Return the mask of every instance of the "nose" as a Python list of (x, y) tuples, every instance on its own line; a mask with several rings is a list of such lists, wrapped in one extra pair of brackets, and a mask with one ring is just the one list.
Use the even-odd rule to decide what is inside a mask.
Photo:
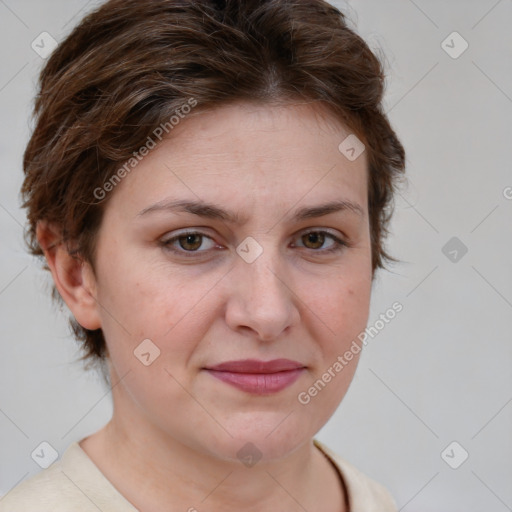
[(284, 331), (299, 322), (298, 298), (294, 293), (289, 270), (276, 252), (266, 248), (260, 256), (250, 264), (241, 258), (236, 261), (237, 267), (230, 274), (231, 283), (227, 301), (226, 316), (226, 321), (230, 328), (242, 334), (248, 332), (261, 341), (270, 341), (278, 339)]

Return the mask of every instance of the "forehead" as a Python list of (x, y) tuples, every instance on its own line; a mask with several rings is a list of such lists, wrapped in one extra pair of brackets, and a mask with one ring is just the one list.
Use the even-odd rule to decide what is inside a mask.
[(142, 210), (155, 203), (169, 199), (204, 200), (232, 204), (237, 211), (258, 203), (260, 211), (272, 204), (284, 205), (315, 198), (326, 200), (346, 200), (358, 203), (366, 210), (367, 184), (367, 160), (364, 152), (352, 162), (340, 151), (339, 146), (352, 132), (318, 106), (311, 104), (276, 106), (240, 103), (222, 107), (185, 118), (175, 127), (170, 134), (144, 157), (137, 166), (120, 184), (111, 199), (113, 203), (122, 201), (125, 207)]

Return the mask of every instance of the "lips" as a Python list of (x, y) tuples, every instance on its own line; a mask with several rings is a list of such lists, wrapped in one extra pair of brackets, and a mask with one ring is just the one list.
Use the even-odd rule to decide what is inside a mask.
[(282, 390), (291, 385), (299, 378), (306, 368), (302, 363), (287, 359), (277, 359), (269, 361), (263, 361), (252, 359), (229, 361), (205, 369), (210, 375), (245, 392), (261, 395), (275, 393)]
[(293, 370), (300, 368), (304, 368), (305, 366), (299, 362), (287, 359), (277, 359), (269, 361), (263, 361), (252, 359), (225, 362), (208, 368), (209, 370), (222, 371), (237, 373), (243, 373), (266, 374), (275, 373), (284, 371)]

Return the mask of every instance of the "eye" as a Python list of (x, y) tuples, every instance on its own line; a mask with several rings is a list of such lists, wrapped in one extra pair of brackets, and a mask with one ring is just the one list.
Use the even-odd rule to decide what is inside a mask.
[[(333, 234), (326, 231), (318, 230), (319, 231), (311, 230), (301, 235), (300, 238), (305, 248), (310, 249), (315, 252), (322, 253), (331, 253), (343, 250), (344, 248), (350, 245)], [(325, 242), (325, 241), (330, 239), (332, 242), (327, 248), (321, 249)]]
[[(215, 245), (212, 239), (204, 233), (198, 232), (184, 232), (170, 238), (161, 240), (161, 243), (165, 249), (188, 257), (188, 253), (204, 253), (214, 247)], [(205, 239), (211, 240), (211, 245), (203, 250), (197, 250), (202, 246)], [(189, 254), (192, 256), (195, 254)]]

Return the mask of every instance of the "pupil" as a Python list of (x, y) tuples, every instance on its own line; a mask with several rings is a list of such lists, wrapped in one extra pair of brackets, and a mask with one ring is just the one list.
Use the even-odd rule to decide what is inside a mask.
[[(185, 241), (185, 245), (194, 246), (192, 247), (183, 247), (182, 243), (182, 248), (186, 249), (190, 249), (194, 250), (198, 248), (201, 244), (199, 235), (193, 234), (189, 234), (191, 235), (187, 235), (184, 237)], [(194, 239), (196, 239), (196, 243), (193, 242)], [(198, 240), (200, 241), (198, 243), (197, 239)]]
[(323, 235), (320, 233), (310, 233), (306, 236), (308, 237), (308, 241), (312, 243), (314, 245), (319, 243), (320, 247), (322, 245), (323, 241)]

